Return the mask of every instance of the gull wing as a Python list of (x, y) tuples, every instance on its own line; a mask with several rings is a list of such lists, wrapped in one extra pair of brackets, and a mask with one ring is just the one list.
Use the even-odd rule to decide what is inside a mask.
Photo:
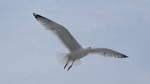
[(93, 48), (95, 49), (91, 49), (89, 52), (89, 53), (94, 54), (100, 54), (105, 56), (109, 56), (117, 58), (125, 58), (129, 57), (117, 51), (111, 49), (103, 48)]
[(49, 19), (38, 14), (33, 13), (33, 15), (37, 20), (39, 22), (46, 27), (46, 29), (50, 30), (55, 33), (56, 37), (57, 35), (58, 37), (64, 44), (71, 52), (77, 50), (81, 48), (80, 44), (79, 44), (67, 29), (61, 25)]

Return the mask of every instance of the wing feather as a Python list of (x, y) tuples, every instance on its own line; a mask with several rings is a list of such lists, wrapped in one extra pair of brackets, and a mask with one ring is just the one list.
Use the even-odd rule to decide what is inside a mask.
[(111, 49), (103, 48), (93, 48), (95, 49), (91, 49), (90, 52), (92, 54), (100, 54), (105, 56), (109, 56), (117, 58), (127, 58), (128, 56), (121, 53), (117, 51)]
[(33, 13), (33, 15), (37, 20), (38, 21), (43, 25), (47, 28), (46, 29), (50, 30), (55, 33), (56, 37), (57, 35), (58, 37), (70, 51), (74, 51), (79, 49), (82, 47), (80, 45), (71, 34), (65, 27), (47, 18), (37, 14)]

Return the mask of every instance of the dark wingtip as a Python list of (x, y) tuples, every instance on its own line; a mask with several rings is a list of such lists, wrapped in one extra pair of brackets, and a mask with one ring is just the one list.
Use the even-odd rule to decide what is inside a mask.
[(37, 14), (33, 12), (34, 17), (36, 14), (37, 16)]
[(42, 17), (42, 16), (33, 12), (33, 16), (37, 19), (38, 17)]
[(39, 14), (37, 14), (33, 12), (33, 16), (35, 17)]
[(128, 58), (128, 56), (127, 55), (123, 55), (123, 58)]

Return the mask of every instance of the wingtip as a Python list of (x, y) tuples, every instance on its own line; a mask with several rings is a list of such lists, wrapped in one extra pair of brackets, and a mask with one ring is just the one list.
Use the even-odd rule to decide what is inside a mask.
[(33, 16), (36, 18), (38, 18), (39, 15), (33, 12)]
[(42, 17), (42, 16), (38, 14), (33, 12), (33, 16), (37, 19), (38, 17)]
[(33, 16), (36, 16), (37, 14), (33, 12)]
[(127, 55), (123, 55), (123, 58), (128, 58), (128, 56)]

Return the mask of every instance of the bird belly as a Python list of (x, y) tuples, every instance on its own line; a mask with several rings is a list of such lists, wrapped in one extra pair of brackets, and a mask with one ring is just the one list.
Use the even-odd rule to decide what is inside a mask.
[(89, 53), (85, 52), (87, 51), (81, 50), (80, 51), (72, 52), (69, 57), (70, 59), (75, 60), (80, 59), (87, 55)]

